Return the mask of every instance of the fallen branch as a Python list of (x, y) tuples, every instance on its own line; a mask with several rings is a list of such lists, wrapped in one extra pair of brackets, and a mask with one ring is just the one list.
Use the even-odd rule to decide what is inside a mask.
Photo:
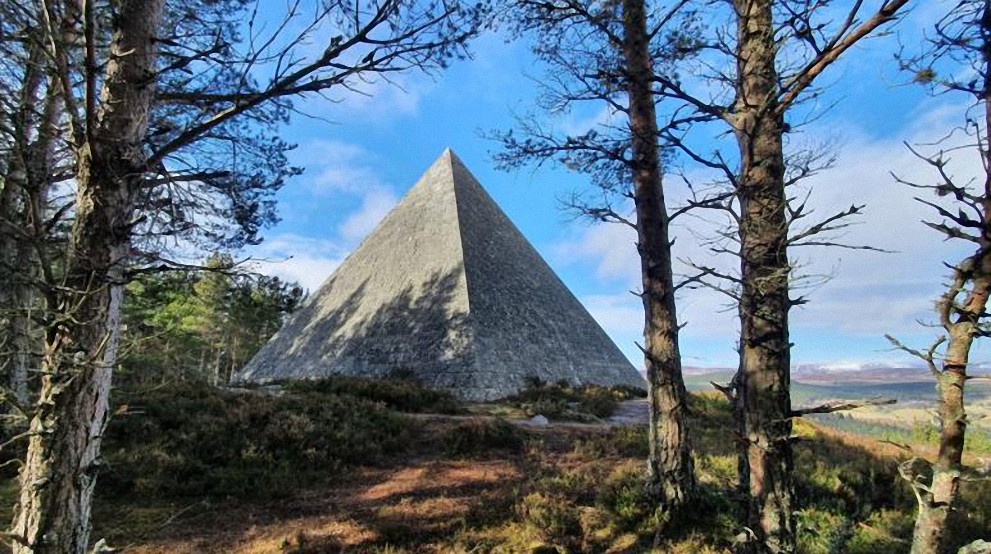
[(841, 411), (845, 411), (868, 406), (887, 405), (895, 404), (897, 399), (883, 399), (879, 398), (856, 401), (841, 401), (826, 403), (815, 407), (797, 409), (791, 411), (791, 417), (800, 417), (812, 414), (826, 414)]
[(904, 451), (909, 452), (912, 450), (912, 447), (908, 444), (896, 442), (888, 439), (882, 439), (878, 442), (891, 445)]
[(735, 384), (732, 382), (724, 386), (712, 381), (709, 383), (717, 390), (724, 395), (732, 405), (736, 400), (735, 391)]

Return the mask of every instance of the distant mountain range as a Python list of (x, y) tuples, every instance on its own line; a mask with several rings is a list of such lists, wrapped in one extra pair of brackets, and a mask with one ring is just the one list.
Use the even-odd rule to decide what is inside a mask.
[(793, 380), (805, 383), (826, 385), (838, 382), (867, 384), (880, 383), (931, 382), (932, 378), (928, 369), (920, 366), (898, 366), (878, 364), (867, 364), (857, 367), (830, 365), (800, 364), (793, 368), (792, 375)]
[[(847, 363), (835, 364), (798, 364), (792, 368), (792, 379), (797, 382), (820, 385), (847, 384), (866, 384), (932, 382), (932, 378), (927, 368), (920, 366), (901, 365), (878, 363), (859, 364)], [(703, 367), (687, 367), (682, 370), (686, 375), (693, 376), (714, 375), (723, 376), (732, 375), (736, 368)], [(986, 364), (976, 364), (971, 367), (971, 374), (987, 375), (991, 372)]]

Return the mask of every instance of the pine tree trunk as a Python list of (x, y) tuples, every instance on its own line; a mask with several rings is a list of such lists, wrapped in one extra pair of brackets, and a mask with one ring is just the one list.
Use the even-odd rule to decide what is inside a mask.
[[(30, 215), (29, 186), (39, 186), (38, 177), (47, 183), (48, 174), (40, 175), (31, 166), (33, 160), (39, 157), (37, 150), (42, 148), (47, 155), (49, 147), (45, 125), (51, 117), (52, 99), (45, 104), (45, 116), (41, 122), (37, 121), (39, 91), (44, 81), (44, 50), (34, 45), (28, 51), (19, 98), (16, 99), (17, 110), (14, 114), (14, 135), (7, 161), (7, 170), (0, 193), (0, 219), (7, 222), (5, 228), (0, 228), (0, 281), (6, 284), (0, 288), (0, 332), (6, 340), (0, 353), (0, 368), (7, 370), (7, 383), (16, 400), (23, 405), (28, 401), (27, 374), (30, 363), (32, 326), (29, 313), (33, 302), (31, 248), (28, 238)], [(32, 144), (32, 136), (37, 129), (40, 139)]]
[[(14, 273), (17, 257), (18, 243), (11, 228), (0, 228), (0, 281), (7, 284), (0, 287), (0, 369), (3, 373), (6, 387), (12, 392), (18, 401), (23, 401), (19, 392), (18, 351), (17, 333), (19, 314), (16, 295), (17, 283), (20, 277)], [(15, 164), (8, 164), (8, 175), (3, 181), (3, 187), (0, 191), (0, 220), (15, 222), (20, 219), (15, 207), (21, 188), (15, 179), (10, 177), (16, 168)]]
[(741, 171), (737, 192), (741, 213), (739, 229), (742, 285), (740, 305), (741, 328), (740, 363), (737, 397), (740, 406), (742, 439), (746, 445), (746, 459), (741, 461), (741, 481), (748, 489), (746, 509), (748, 526), (756, 535), (756, 550), (774, 553), (794, 553), (796, 545), (794, 511), (793, 457), (791, 448), (790, 349), (788, 324), (790, 267), (787, 252), (787, 230), (783, 146), (784, 123), (777, 104), (776, 50), (771, 0), (734, 0), (738, 16), (738, 85), (735, 115), (735, 132), (740, 147)]
[(668, 217), (663, 193), (655, 107), (651, 86), (653, 70), (649, 49), (643, 0), (623, 0), (625, 34), (624, 55), (627, 67), (634, 174), (634, 200), (637, 218), (638, 246), (641, 262), (645, 318), (644, 337), (650, 411), (650, 450), (648, 464), (651, 481), (657, 492), (662, 510), (677, 509), (693, 496), (695, 487), (694, 472), (687, 423), (687, 395), (683, 379), (678, 341), (678, 327), (675, 306)]
[(14, 397), (21, 405), (26, 406), (29, 401), (28, 377), (30, 368), (34, 359), (34, 327), (31, 317), (32, 308), (35, 301), (34, 290), (28, 286), (20, 286), (15, 289), (14, 300), (17, 312), (12, 317), (10, 338), (11, 342), (12, 356), (10, 372), (9, 385)]
[[(38, 284), (42, 276), (41, 261), (38, 250), (48, 237), (44, 216), (52, 183), (52, 169), (55, 152), (55, 136), (57, 132), (57, 122), (62, 105), (61, 98), (58, 94), (50, 94), (45, 101), (40, 120), (37, 121), (34, 141), (18, 148), (25, 177), (20, 186), (22, 195), (20, 220), (23, 234), (16, 243), (13, 271), (18, 273), (17, 278), (10, 281), (10, 292), (12, 300), (11, 326), (12, 362), (10, 373), (10, 387), (21, 406), (27, 406), (30, 396), (28, 382), (31, 368), (39, 365), (41, 346), (40, 330), (33, 317), (39, 301)], [(54, 80), (49, 77), (49, 91), (54, 85)]]
[(141, 184), (144, 167), (143, 141), (154, 96), (155, 32), (160, 22), (164, 0), (126, 0), (118, 4), (109, 62), (106, 67), (99, 114), (88, 114), (84, 140), (77, 146), (75, 219), (71, 234), (64, 281), (54, 324), (47, 330), (40, 397), (29, 429), (33, 432), (20, 476), (20, 497), (12, 530), (14, 554), (83, 554), (87, 549), (91, 527), (90, 508), (100, 461), (100, 444), (109, 413), (109, 399), (112, 372), (116, 362), (125, 266), (130, 255), (130, 228), (134, 214), (133, 199)]

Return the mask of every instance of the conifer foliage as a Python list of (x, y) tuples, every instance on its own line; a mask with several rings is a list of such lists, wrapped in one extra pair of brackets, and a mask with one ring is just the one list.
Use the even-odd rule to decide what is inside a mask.
[[(275, 4), (242, 0), (128, 0), (3, 2), (3, 9), (15, 17), (3, 19), (7, 63), (15, 69), (3, 84), (32, 109), (18, 113), (43, 113), (27, 134), (16, 124), (4, 126), (9, 144), (20, 142), (6, 162), (8, 168), (28, 152), (60, 153), (59, 163), (39, 163), (38, 186), (12, 185), (7, 171), (2, 194), (22, 197), (7, 211), (33, 224), (28, 234), (16, 224), (3, 225), (7, 240), (0, 255), (9, 268), (18, 244), (25, 244), (40, 270), (28, 284), (43, 295), (38, 399), (26, 408), (28, 449), (20, 474), (21, 492), (10, 536), (14, 553), (82, 554), (90, 540), (90, 507), (99, 467), (101, 438), (110, 415), (110, 392), (120, 347), (123, 288), (139, 272), (178, 267), (192, 246), (230, 247), (258, 241), (258, 231), (275, 219), (271, 195), (294, 170), (285, 161), (288, 145), (273, 132), (293, 111), (292, 99), (308, 94), (341, 94), (373, 76), (407, 70), (439, 68), (460, 54), (486, 10), (483, 4), (381, 0), (342, 2), (315, 0)], [(49, 190), (60, 181), (72, 190), (60, 205), (50, 206), (39, 190)], [(43, 247), (57, 229), (63, 230), (56, 260)], [(58, 137), (38, 143), (36, 137)], [(45, 162), (55, 156), (33, 156)]]

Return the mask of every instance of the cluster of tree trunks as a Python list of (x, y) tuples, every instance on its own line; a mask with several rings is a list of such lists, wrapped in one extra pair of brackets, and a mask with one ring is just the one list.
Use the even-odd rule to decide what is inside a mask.
[[(47, 330), (39, 398), (29, 428), (28, 452), (20, 473), (21, 490), (13, 528), (15, 554), (84, 553), (89, 545), (92, 498), (100, 463), (100, 445), (109, 414), (109, 397), (119, 338), (122, 295), (130, 247), (130, 230), (135, 210), (135, 195), (144, 181), (145, 165), (144, 141), (155, 92), (153, 77), (156, 67), (156, 39), (165, 0), (123, 2), (117, 15), (118, 21), (105, 71), (99, 114), (91, 113), (84, 129), (73, 129), (75, 136), (84, 138), (77, 143), (75, 179), (76, 183), (75, 216), (63, 278), (54, 308), (58, 314)], [(56, 60), (66, 52), (51, 52)]]

